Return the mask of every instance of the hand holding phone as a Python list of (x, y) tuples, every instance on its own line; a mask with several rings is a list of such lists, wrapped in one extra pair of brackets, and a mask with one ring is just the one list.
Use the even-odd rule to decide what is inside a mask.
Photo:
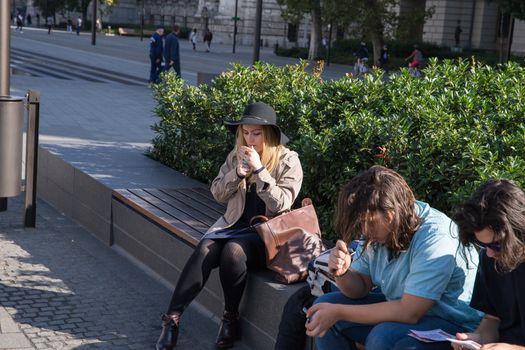
[(353, 251), (348, 249), (346, 242), (338, 240), (335, 247), (332, 250), (329, 259), (328, 263), (329, 271), (336, 277), (341, 276), (347, 272), (350, 267), (351, 263), (351, 258), (354, 253)]

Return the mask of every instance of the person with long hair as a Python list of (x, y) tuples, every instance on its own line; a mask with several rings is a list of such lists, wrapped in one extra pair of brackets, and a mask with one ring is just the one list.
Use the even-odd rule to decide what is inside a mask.
[(266, 259), (264, 243), (250, 224), (251, 219), (258, 215), (273, 216), (290, 209), (300, 190), (303, 178), (303, 173), (297, 153), (285, 147), (288, 139), (276, 124), (276, 113), (272, 107), (262, 102), (257, 102), (247, 106), (240, 121), (227, 120), (223, 123), (236, 135), (236, 145), (226, 158), (211, 186), (211, 192), (216, 200), (227, 205), (226, 213), (219, 218), (203, 237), (187, 262), (180, 276), (167, 311), (162, 318), (162, 332), (156, 345), (157, 350), (171, 350), (176, 346), (181, 316), (186, 308), (197, 296), (204, 286), (212, 270), (218, 267), (224, 298), (225, 308), (216, 344), (217, 348), (223, 349), (232, 347), (235, 340), (240, 337), (239, 318), (239, 306), (245, 287), (248, 271), (265, 267)]
[[(475, 329), (481, 318), (481, 313), (469, 307), (477, 263), (477, 254), (469, 248), (463, 255), (459, 245), (456, 227), (450, 218), (423, 202), (416, 201), (412, 191), (402, 176), (390, 169), (380, 166), (374, 166), (350, 179), (340, 192), (336, 211), (335, 230), (342, 237), (331, 252), (328, 265), (334, 276), (340, 291), (324, 294), (307, 311), (306, 334), (316, 337), (316, 343), (319, 350), (334, 349), (356, 349), (357, 344), (363, 344), (368, 349), (450, 349), (449, 342), (424, 343), (408, 335), (411, 330), (424, 330), (441, 329), (451, 334)], [(353, 256), (347, 247), (348, 242), (363, 236), (364, 242)], [(379, 287), (382, 293), (370, 293), (375, 287)]]
[[(480, 262), (475, 282), (471, 306), (486, 313), (478, 328), (472, 333), (460, 333), (455, 336), (461, 340), (472, 340), (482, 345), (481, 349), (502, 349), (512, 350), (525, 349), (525, 192), (512, 181), (500, 179), (501, 180), (490, 180), (481, 185), (458, 210), (454, 218), (459, 227), (460, 239), (465, 247), (474, 245), (480, 247)], [(454, 344), (454, 349), (462, 349), (459, 345)]]

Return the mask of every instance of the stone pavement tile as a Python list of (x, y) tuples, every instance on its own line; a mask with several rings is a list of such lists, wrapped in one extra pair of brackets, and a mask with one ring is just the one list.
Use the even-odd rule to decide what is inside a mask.
[(17, 325), (12, 319), (5, 309), (4, 308), (0, 306), (0, 334), (11, 333), (19, 332), (20, 331)]
[(22, 348), (27, 348), (31, 346), (30, 342), (29, 341), (25, 336), (23, 333), (8, 333), (4, 334), (0, 334), (0, 349), (9, 348), (17, 349)]

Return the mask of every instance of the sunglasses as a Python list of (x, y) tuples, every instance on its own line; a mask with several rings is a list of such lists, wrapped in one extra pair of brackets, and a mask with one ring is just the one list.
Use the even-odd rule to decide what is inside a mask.
[(500, 252), (501, 250), (501, 244), (500, 242), (496, 242), (486, 243), (480, 241), (475, 238), (474, 237), (472, 243), (476, 245), (480, 248), (487, 248), (492, 250), (496, 252)]

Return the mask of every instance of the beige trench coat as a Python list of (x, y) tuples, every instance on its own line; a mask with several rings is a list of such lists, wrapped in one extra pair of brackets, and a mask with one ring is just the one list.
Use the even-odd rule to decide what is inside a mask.
[[(271, 174), (267, 169), (262, 170), (259, 174), (253, 175), (256, 184), (258, 197), (263, 200), (266, 206), (266, 216), (271, 217), (291, 208), (294, 201), (298, 195), (302, 184), (303, 174), (299, 158), (297, 153), (286, 148), (284, 148), (278, 165)], [(211, 187), (211, 191), (215, 199), (219, 202), (228, 205), (224, 215), (220, 217), (208, 231), (208, 233), (229, 227), (236, 223), (241, 217), (244, 210), (246, 195), (246, 180), (238, 177), (236, 171), (237, 163), (237, 157), (235, 151), (231, 151), (225, 162), (221, 167), (218, 175), (213, 181)]]

